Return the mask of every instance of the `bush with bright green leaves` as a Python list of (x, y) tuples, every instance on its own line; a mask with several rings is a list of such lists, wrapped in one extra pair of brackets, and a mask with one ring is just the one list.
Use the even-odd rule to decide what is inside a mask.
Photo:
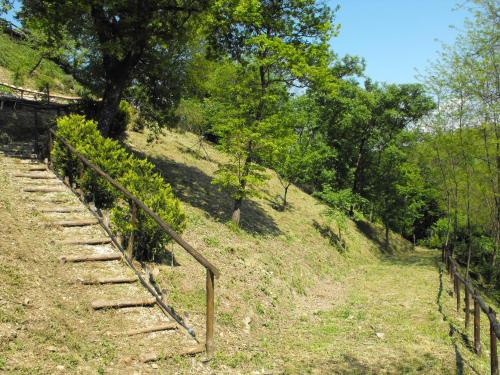
[[(81, 154), (116, 180), (151, 209), (158, 214), (160, 218), (177, 232), (181, 232), (185, 227), (185, 217), (179, 200), (174, 197), (171, 187), (163, 179), (159, 174), (155, 173), (153, 164), (145, 159), (140, 159), (130, 153), (116, 141), (102, 137), (95, 122), (86, 120), (83, 116), (71, 115), (57, 119), (57, 134), (63, 137)], [(159, 257), (164, 247), (171, 239), (145, 212), (138, 208), (137, 215), (137, 222), (134, 229), (131, 223), (131, 205), (123, 194), (116, 190), (104, 179), (88, 168), (84, 167), (80, 161), (63, 145), (56, 140), (52, 153), (52, 160), (56, 171), (70, 178), (84, 193), (87, 199), (94, 201), (96, 207), (101, 208), (111, 209), (111, 225), (114, 231), (124, 236), (125, 246), (133, 229), (135, 237), (133, 250), (135, 258), (152, 260)]]
[[(177, 231), (185, 229), (185, 217), (180, 206), (180, 201), (174, 198), (170, 185), (166, 185), (161, 176), (153, 172), (153, 165), (148, 161), (133, 158), (130, 168), (119, 180), (131, 193), (145, 203), (149, 208), (155, 212), (167, 223)], [(165, 245), (169, 242), (170, 238), (158, 225), (153, 219), (142, 210), (137, 209), (137, 223), (135, 227), (134, 252), (135, 256), (141, 259), (153, 260), (160, 255)], [(130, 206), (125, 199), (120, 199), (111, 211), (111, 220), (120, 230), (127, 240), (133, 228), (130, 222)]]

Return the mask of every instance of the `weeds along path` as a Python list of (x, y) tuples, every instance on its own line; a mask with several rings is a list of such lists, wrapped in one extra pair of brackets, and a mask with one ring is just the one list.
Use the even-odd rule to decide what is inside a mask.
[[(0, 373), (29, 374), (79, 373), (84, 374), (140, 374), (157, 373), (165, 363), (144, 363), (148, 356), (178, 354), (196, 343), (158, 308), (150, 294), (139, 284), (133, 272), (125, 265), (118, 250), (114, 249), (94, 217), (67, 187), (41, 164), (31, 161), (31, 144), (11, 144), (7, 152), (0, 154)], [(105, 303), (122, 301), (131, 306), (125, 308), (98, 309)], [(151, 332), (137, 332), (143, 329), (151, 329)], [(190, 323), (197, 328), (198, 322), (194, 321)]]

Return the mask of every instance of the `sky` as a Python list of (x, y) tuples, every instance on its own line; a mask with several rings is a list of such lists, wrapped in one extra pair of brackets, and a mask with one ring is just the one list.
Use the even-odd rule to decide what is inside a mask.
[(416, 69), (423, 73), (430, 62), (436, 59), (442, 43), (452, 44), (457, 34), (457, 30), (449, 26), (455, 26), (460, 29), (469, 13), (462, 8), (454, 11), (458, 0), (328, 0), (328, 5), (332, 6), (341, 5), (336, 17), (336, 23), (341, 23), (340, 35), (331, 41), (331, 46), (334, 51), (341, 56), (347, 54), (360, 56), (365, 58), (367, 66), (366, 75), (376, 81), (381, 81), (389, 83), (410, 83), (417, 82), (416, 75)]

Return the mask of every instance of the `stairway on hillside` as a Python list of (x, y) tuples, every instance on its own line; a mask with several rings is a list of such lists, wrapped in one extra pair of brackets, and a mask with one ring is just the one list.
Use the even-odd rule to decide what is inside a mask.
[(96, 316), (97, 325), (103, 335), (114, 341), (117, 346), (132, 345), (137, 347), (137, 357), (129, 360), (136, 362), (146, 362), (173, 355), (198, 354), (205, 348), (192, 338), (185, 329), (167, 315), (157, 304), (155, 299), (139, 281), (137, 276), (124, 259), (121, 252), (112, 242), (94, 214), (78, 198), (45, 164), (36, 160), (33, 144), (16, 142), (0, 148), (0, 153), (4, 155), (5, 167), (13, 182), (28, 202), (35, 204), (37, 210), (48, 222), (47, 228), (59, 253), (53, 260), (70, 271), (71, 278), (61, 285), (68, 288), (68, 293), (78, 296)]

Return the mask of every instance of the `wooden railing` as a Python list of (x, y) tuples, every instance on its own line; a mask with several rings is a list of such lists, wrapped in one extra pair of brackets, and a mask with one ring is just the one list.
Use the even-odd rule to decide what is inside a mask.
[(0, 82), (0, 86), (6, 88), (10, 91), (20, 94), (16, 95), (21, 99), (36, 100), (42, 100), (48, 103), (52, 101), (59, 102), (63, 102), (70, 103), (78, 101), (83, 98), (75, 96), (70, 96), (55, 94), (50, 93), (48, 88), (44, 91), (38, 91), (21, 87), (20, 87), (3, 82)]
[[(154, 212), (125, 188), (101, 169), (92, 163), (82, 155), (64, 138), (58, 135), (53, 129), (49, 129), (48, 134), (48, 149), (49, 165), (51, 164), (50, 160), (50, 156), (54, 140), (56, 140), (63, 145), (81, 161), (84, 166), (92, 170), (98, 175), (108, 181), (112, 186), (123, 194), (130, 201), (131, 223), (134, 227), (137, 220), (137, 210), (141, 209), (151, 218), (179, 245), (206, 269), (206, 335), (205, 348), (208, 355), (212, 355), (214, 350), (214, 325), (215, 321), (214, 298), (214, 279), (220, 277), (220, 271), (201, 254), (190, 245)], [(152, 292), (161, 308), (165, 310), (189, 331), (190, 329), (182, 323), (172, 309), (163, 303), (162, 299), (144, 282), (142, 283)], [(134, 230), (129, 236), (128, 247), (125, 252), (124, 257), (131, 266), (132, 252), (132, 246), (134, 239)], [(109, 228), (105, 228), (110, 235)]]
[(497, 348), (497, 341), (500, 340), (500, 325), (496, 318), (496, 312), (484, 302), (480, 296), (478, 291), (472, 286), (471, 282), (461, 275), (459, 271), (460, 267), (447, 250), (443, 249), (442, 257), (453, 283), (453, 293), (456, 298), (457, 312), (460, 312), (461, 306), (461, 287), (463, 284), (464, 295), (465, 325), (465, 329), (468, 330), (470, 323), (470, 317), (471, 313), (470, 306), (472, 297), (473, 303), (473, 310), (474, 350), (478, 356), (482, 350), (480, 337), (481, 333), (480, 326), (481, 311), (485, 314), (489, 321), (490, 351), (490, 366), (492, 375), (499, 375), (499, 368)]

